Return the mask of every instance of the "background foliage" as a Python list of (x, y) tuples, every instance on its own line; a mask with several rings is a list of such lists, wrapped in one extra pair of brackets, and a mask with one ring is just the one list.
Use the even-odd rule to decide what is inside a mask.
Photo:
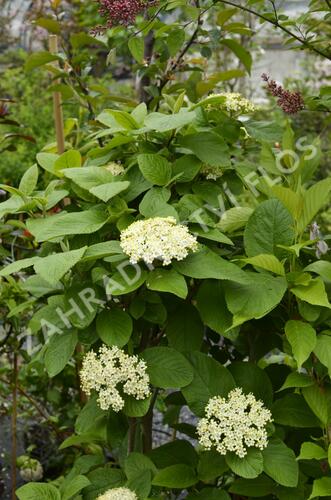
[[(91, 499), (114, 487), (127, 486), (142, 500), (148, 498), (229, 499), (252, 498), (304, 500), (331, 497), (330, 462), (330, 302), (331, 265), (327, 254), (329, 189), (330, 86), (289, 79), (289, 88), (303, 92), (305, 108), (293, 117), (285, 115), (274, 100), (246, 115), (224, 107), (224, 96), (207, 97), (217, 91), (245, 90), (244, 77), (251, 72), (253, 47), (252, 27), (261, 22), (280, 32), (291, 50), (305, 50), (323, 61), (331, 58), (328, 42), (330, 10), (327, 2), (313, 2), (300, 17), (288, 19), (271, 1), (238, 5), (231, 2), (163, 2), (150, 8), (146, 16), (138, 16), (134, 26), (112, 28), (95, 37), (88, 31), (101, 23), (96, 4), (54, 2), (51, 7), (36, 3), (28, 14), (41, 38), (31, 55), (6, 53), (0, 98), (12, 100), (0, 126), (3, 134), (19, 132), (19, 136), (4, 136), (1, 162), (3, 201), (0, 205), (1, 257), (0, 303), (2, 323), (0, 387), (9, 404), (1, 406), (3, 414), (11, 413), (13, 425), (12, 460), (13, 491), (15, 487), (15, 438), (17, 421), (33, 422), (25, 434), (25, 454), (42, 462), (44, 476), (17, 489), (18, 499)], [(251, 392), (272, 411), (273, 423), (268, 428), (269, 447), (262, 451), (252, 448), (244, 459), (205, 450), (197, 443), (196, 424), (211, 396), (226, 396), (233, 387), (242, 387), (245, 393)], [(101, 411), (94, 396), (88, 400), (80, 389), (79, 372), (84, 354), (103, 344), (120, 347), (145, 359), (153, 389), (152, 401), (127, 401), (123, 412)], [(139, 279), (124, 280), (118, 269), (128, 260), (118, 243), (121, 232), (135, 220), (170, 216), (187, 225), (199, 240), (199, 251), (164, 268), (141, 265)], [(66, 151), (59, 155), (53, 136), (51, 92), (61, 91), (65, 118)], [(47, 32), (61, 36), (59, 56), (50, 57), (47, 51)], [(80, 294), (91, 289), (103, 303), (87, 307)], [(83, 314), (70, 314), (69, 326), (57, 310), (68, 311), (75, 300)], [(125, 168), (122, 175), (112, 175), (108, 164), (118, 162)], [(156, 442), (155, 425), (161, 419), (165, 439)], [(104, 277), (112, 279), (111, 297), (106, 294)]]

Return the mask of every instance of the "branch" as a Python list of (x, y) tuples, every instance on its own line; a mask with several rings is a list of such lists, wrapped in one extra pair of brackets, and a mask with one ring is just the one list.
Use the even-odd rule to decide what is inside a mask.
[[(62, 437), (62, 434), (58, 429), (54, 423), (50, 420), (50, 416), (48, 415), (47, 411), (40, 407), (38, 403), (19, 385), (17, 383), (16, 387), (16, 390), (28, 400), (34, 407), (40, 415), (42, 417), (46, 420), (48, 424), (50, 424), (53, 429), (58, 436)], [(13, 386), (10, 382), (5, 379), (1, 377), (0, 378), (0, 382), (1, 382), (11, 387)]]
[[(241, 10), (249, 13), (267, 22), (280, 29), (288, 35), (310, 50), (331, 61), (331, 56), (315, 47), (310, 43), (306, 40), (299, 37), (299, 36), (292, 32), (284, 26), (279, 23), (278, 20), (273, 20), (264, 15), (249, 8), (236, 3), (229, 0), (220, 0), (214, 3), (221, 3), (232, 6)], [(327, 0), (328, 2), (331, 0)]]
[(202, 12), (198, 19), (197, 27), (196, 28), (189, 39), (186, 44), (178, 55), (176, 59), (171, 63), (169, 67), (166, 71), (164, 77), (160, 80), (159, 90), (160, 96), (163, 89), (168, 82), (170, 74), (175, 71), (181, 62), (181, 61), (190, 48), (194, 43), (199, 31), (200, 27), (202, 23)]

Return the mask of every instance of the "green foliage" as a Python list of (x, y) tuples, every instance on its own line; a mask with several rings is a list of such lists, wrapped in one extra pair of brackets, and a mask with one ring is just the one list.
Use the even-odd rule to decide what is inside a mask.
[[(312, 224), (328, 202), (331, 186), (329, 179), (314, 181), (321, 150), (310, 161), (301, 149), (296, 170), (288, 157), (279, 168), (278, 144), (293, 151), (295, 135), (289, 120), (260, 120), (260, 114), (243, 116), (224, 106), (224, 97), (206, 95), (216, 87), (251, 70), (252, 56), (241, 38), (251, 36), (251, 29), (238, 18), (238, 9), (215, 5), (211, 9), (181, 1), (162, 3), (159, 7), (175, 13), (172, 24), (152, 6), (149, 20), (137, 17), (137, 32), (123, 26), (113, 27), (97, 39), (82, 31), (68, 34), (64, 51), (54, 58), (44, 51), (32, 53), (26, 61), (27, 77), (36, 98), (33, 105), (41, 110), (39, 84), (45, 69), (61, 80), (50, 88), (61, 92), (68, 115), (74, 103), (79, 113), (67, 121), (65, 152), (57, 155), (55, 144), (42, 148), (50, 138), (50, 108), (43, 128), (44, 112), (34, 114), (40, 129), (37, 148), (25, 156), (20, 183), (4, 175), (5, 200), (0, 203), (1, 233), (0, 307), (10, 348), (20, 360), (19, 383), (28, 391), (48, 400), (47, 423), (56, 431), (59, 465), (44, 482), (30, 482), (17, 490), (18, 499), (93, 500), (111, 488), (124, 487), (136, 492), (138, 500), (172, 498), (182, 493), (189, 499), (229, 500), (231, 494), (251, 498), (306, 500), (330, 495), (331, 307), (329, 301), (331, 273), (327, 254), (320, 261), (321, 239), (310, 234)], [(240, 457), (230, 442), (223, 455), (214, 447), (197, 443), (196, 423), (206, 416), (206, 408), (211, 399), (221, 405), (235, 387), (271, 413), (273, 421), (265, 427), (266, 438), (259, 448), (249, 445), (249, 434), (243, 436), (247, 453)], [(133, 251), (143, 246), (145, 259), (138, 262), (121, 248), (121, 232), (134, 222), (155, 217), (171, 217), (197, 239), (197, 248), (163, 266), (162, 253), (171, 236), (148, 233), (134, 237)], [(79, 374), (86, 352), (97, 352), (104, 345), (134, 357), (148, 377), (151, 392), (141, 398), (135, 396), (139, 381), (130, 378), (115, 392), (110, 386), (116, 381), (113, 373), (108, 377), (92, 359), (88, 374), (96, 378), (88, 396), (81, 393)], [(121, 89), (117, 96), (99, 82), (89, 86), (88, 68), (105, 50), (111, 62), (116, 50), (137, 72), (138, 101)], [(206, 77), (204, 67), (216, 45), (240, 62), (240, 69), (228, 69)], [(163, 445), (155, 446), (152, 433), (156, 408), (172, 434)], [(281, 29), (291, 24), (267, 11), (262, 4), (256, 7), (261, 19)], [(36, 24), (52, 33), (61, 33), (61, 24), (48, 16), (39, 18)], [(242, 423), (234, 407), (223, 418), (234, 418), (233, 428), (239, 432)], [(190, 423), (183, 421), (181, 409), (186, 405), (193, 414)], [(99, 405), (117, 398), (124, 402), (120, 408)], [(175, 235), (169, 253), (185, 241)], [(307, 41), (302, 44), (312, 50), (326, 47)], [(11, 77), (21, 79), (21, 71), (7, 70)], [(223, 424), (222, 420), (206, 427), (209, 432)], [(27, 352), (25, 340), (31, 341), (34, 349)], [(10, 160), (21, 162), (21, 150)], [(181, 29), (187, 20), (195, 28)]]

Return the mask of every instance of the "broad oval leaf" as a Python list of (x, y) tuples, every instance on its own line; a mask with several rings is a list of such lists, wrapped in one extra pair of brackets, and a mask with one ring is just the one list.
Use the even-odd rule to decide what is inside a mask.
[(261, 203), (252, 214), (247, 223), (244, 234), (244, 242), (246, 254), (250, 257), (262, 254), (272, 254), (279, 258), (283, 255), (283, 250), (279, 249), (277, 245), (284, 245), (289, 246), (292, 244), (294, 236), (294, 222), (292, 216), (280, 201), (276, 199), (272, 199)]
[(226, 456), (226, 461), (232, 471), (236, 474), (244, 478), (248, 479), (252, 479), (258, 477), (263, 471), (263, 457), (261, 451), (257, 449), (253, 448), (248, 448), (246, 456), (242, 458), (238, 457), (235, 453), (228, 453)]
[(192, 366), (194, 377), (191, 383), (181, 390), (190, 408), (196, 415), (200, 417), (204, 416), (205, 408), (210, 398), (214, 396), (226, 396), (235, 386), (235, 382), (229, 371), (216, 360), (205, 354), (199, 352), (189, 353), (187, 357)]
[(97, 332), (102, 341), (109, 346), (116, 346), (120, 348), (124, 347), (128, 342), (131, 336), (133, 328), (132, 320), (128, 313), (120, 309), (114, 308), (109, 310), (105, 310), (97, 316), (96, 326)]
[(267, 447), (262, 451), (264, 464), (264, 472), (281, 485), (294, 488), (298, 485), (299, 469), (294, 452), (289, 448), (279, 439), (275, 439), (270, 441)]
[(186, 386), (193, 380), (193, 370), (190, 364), (182, 354), (172, 348), (164, 347), (152, 347), (144, 351), (141, 356), (147, 362), (147, 371), (151, 382), (154, 386), (166, 389), (169, 388), (178, 388)]

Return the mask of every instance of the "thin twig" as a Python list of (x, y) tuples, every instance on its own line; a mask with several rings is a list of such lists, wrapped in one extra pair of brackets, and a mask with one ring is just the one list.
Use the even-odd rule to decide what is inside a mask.
[(264, 15), (249, 8), (236, 3), (229, 0), (220, 0), (215, 3), (221, 3), (232, 6), (260, 18), (285, 32), (288, 35), (310, 50), (331, 61), (331, 55), (329, 55), (315, 47), (309, 42), (306, 40), (301, 38), (297, 35), (284, 26), (280, 24), (277, 20), (273, 20)]
[(16, 464), (17, 454), (17, 390), (18, 368), (18, 363), (17, 354), (15, 351), (13, 361), (13, 372), (12, 395), (12, 414), (11, 437), (11, 469), (12, 479), (11, 494), (12, 500), (16, 500), (17, 474)]
[[(62, 437), (62, 434), (57, 428), (53, 422), (49, 420), (50, 417), (47, 411), (40, 407), (38, 403), (17, 383), (16, 384), (16, 391), (23, 395), (34, 407), (40, 415), (42, 417), (49, 423), (57, 435)], [(12, 386), (12, 384), (8, 381), (1, 377), (0, 378), (0, 382), (1, 382), (10, 386)]]

